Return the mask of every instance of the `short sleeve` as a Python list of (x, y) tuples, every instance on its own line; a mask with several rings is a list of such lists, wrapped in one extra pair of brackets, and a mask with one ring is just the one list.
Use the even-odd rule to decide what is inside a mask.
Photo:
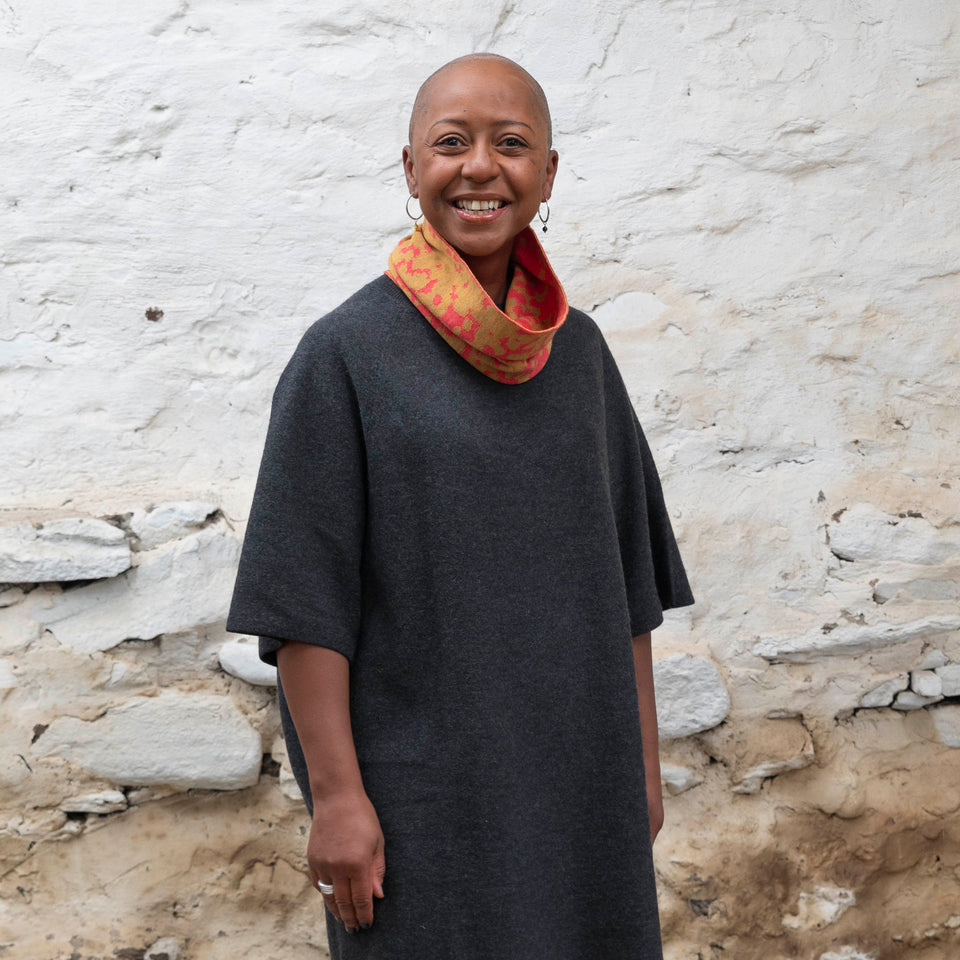
[(624, 579), (633, 637), (647, 633), (662, 623), (664, 610), (693, 604), (694, 600), (669, 518), (657, 469), (651, 452), (612, 355), (604, 343), (605, 387), (605, 413), (611, 496), (617, 528)]
[(230, 631), (260, 636), (260, 658), (275, 665), (277, 649), (289, 640), (333, 648), (352, 660), (356, 647), (361, 611), (361, 570), (365, 515), (365, 461), (361, 424), (354, 391), (345, 363), (323, 327), (316, 325), (307, 333), (281, 377), (274, 394), (266, 442), (242, 550), (227, 626)]

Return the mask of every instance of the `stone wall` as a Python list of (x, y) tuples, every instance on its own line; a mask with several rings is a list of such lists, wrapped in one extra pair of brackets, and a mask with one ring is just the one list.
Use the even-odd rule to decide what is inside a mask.
[(324, 957), (319, 901), (301, 872), (306, 819), (286, 766), (268, 670), (258, 667), (249, 644), (224, 633), (223, 620), (275, 379), (305, 326), (382, 269), (393, 242), (407, 230), (399, 155), (417, 82), (451, 56), (488, 48), (518, 58), (540, 78), (551, 100), (561, 161), (546, 244), (573, 302), (592, 311), (608, 336), (656, 455), (699, 603), (672, 615), (656, 636), (668, 815), (657, 856), (667, 960), (949, 960), (960, 950), (960, 523), (958, 466), (960, 213), (960, 12), (945, 0), (679, 2), (451, 4), (423, 20), (395, 0), (306, 2), (3, 0), (0, 4), (0, 424), (4, 462), (0, 483), (0, 777), (0, 956), (20, 959)]

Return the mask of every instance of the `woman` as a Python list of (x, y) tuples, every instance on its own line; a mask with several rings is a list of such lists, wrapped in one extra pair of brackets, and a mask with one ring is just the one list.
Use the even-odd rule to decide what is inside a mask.
[(261, 636), (261, 656), (279, 666), (281, 710), (291, 761), (313, 819), (307, 853), (311, 877), (325, 899), (332, 957), (377, 960), (632, 960), (661, 957), (651, 845), (662, 820), (649, 634), (666, 608), (692, 602), (647, 446), (618, 372), (595, 324), (568, 304), (529, 224), (549, 197), (557, 167), (546, 100), (534, 78), (505, 58), (480, 54), (448, 63), (423, 84), (414, 107), (403, 163), (408, 187), (426, 219), (390, 256), (389, 270), (309, 329), (278, 385), (228, 627)]

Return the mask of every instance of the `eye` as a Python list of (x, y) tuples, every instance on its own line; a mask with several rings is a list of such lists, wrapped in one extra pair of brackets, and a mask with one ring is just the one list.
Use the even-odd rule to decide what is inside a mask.
[(500, 142), (502, 146), (508, 149), (523, 149), (527, 144), (523, 139), (517, 135), (509, 134), (504, 137)]
[(459, 135), (450, 133), (436, 141), (435, 146), (446, 147), (457, 147), (461, 145), (463, 141)]

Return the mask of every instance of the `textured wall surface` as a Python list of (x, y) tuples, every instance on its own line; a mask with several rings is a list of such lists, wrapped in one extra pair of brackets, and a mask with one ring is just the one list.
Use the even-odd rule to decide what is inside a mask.
[(325, 957), (320, 903), (301, 871), (307, 817), (290, 782), (268, 675), (222, 625), (275, 379), (306, 325), (378, 272), (407, 225), (399, 159), (411, 100), (421, 78), (449, 57), (486, 48), (518, 58), (541, 80), (551, 100), (561, 161), (546, 244), (573, 303), (595, 313), (618, 359), (656, 455), (698, 600), (656, 633), (668, 819), (657, 852), (667, 960), (949, 960), (960, 954), (960, 524), (957, 413), (960, 396), (960, 13), (950, 0), (800, 0), (555, 2), (447, 3), (423, 21), (398, 0), (140, 0), (0, 0), (0, 583), (0, 814), (0, 956), (28, 960)]

